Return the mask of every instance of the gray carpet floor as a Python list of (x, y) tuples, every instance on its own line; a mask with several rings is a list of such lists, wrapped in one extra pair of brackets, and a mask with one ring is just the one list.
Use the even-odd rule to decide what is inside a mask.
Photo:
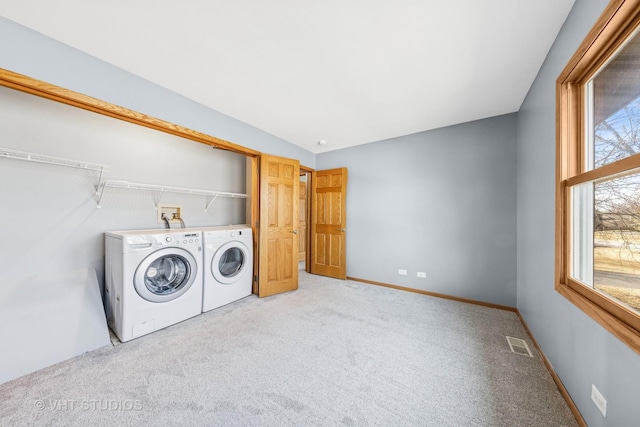
[[(149, 335), (122, 344), (106, 347), (0, 385), (0, 426), (45, 425), (60, 426), (121, 425), (180, 426), (185, 425), (244, 426), (576, 426), (576, 422), (515, 313), (436, 298), (349, 281), (334, 280), (301, 272), (299, 290), (263, 299), (252, 296)], [(534, 358), (510, 352), (505, 335), (525, 339), (534, 353)]]

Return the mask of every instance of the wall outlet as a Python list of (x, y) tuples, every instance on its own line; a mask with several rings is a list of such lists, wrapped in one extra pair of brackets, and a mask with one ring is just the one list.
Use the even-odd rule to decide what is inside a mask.
[(407, 274), (407, 270), (405, 269), (399, 269), (398, 272), (399, 275), (402, 275), (406, 276)]
[(425, 278), (427, 277), (426, 272), (417, 272), (417, 277), (420, 278)]
[(606, 417), (607, 406), (607, 402), (606, 400), (594, 385), (592, 383), (592, 387), (591, 398), (592, 400), (598, 408), (604, 417)]

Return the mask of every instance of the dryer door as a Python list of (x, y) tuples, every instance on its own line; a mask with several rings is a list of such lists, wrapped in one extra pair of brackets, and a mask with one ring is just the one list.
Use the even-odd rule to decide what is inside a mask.
[(197, 274), (197, 267), (195, 258), (186, 250), (179, 248), (163, 248), (147, 256), (138, 266), (134, 275), (134, 285), (136, 290), (141, 297), (151, 302), (167, 302), (180, 297), (192, 286)]
[(243, 277), (247, 270), (252, 267), (247, 246), (241, 242), (237, 241), (232, 241), (224, 244), (218, 249), (212, 259), (211, 266), (211, 271), (217, 282), (224, 284), (233, 284)]

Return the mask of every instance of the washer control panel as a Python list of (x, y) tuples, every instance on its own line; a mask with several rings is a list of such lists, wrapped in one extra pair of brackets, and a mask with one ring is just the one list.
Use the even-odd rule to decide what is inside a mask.
[(196, 233), (191, 233), (189, 234), (184, 234), (175, 236), (173, 235), (166, 235), (164, 238), (164, 242), (168, 244), (179, 244), (200, 243), (200, 236)]
[(164, 241), (168, 244), (178, 245), (183, 244), (189, 244), (200, 243), (201, 239), (200, 233), (178, 233), (174, 234), (166, 235)]
[(202, 234), (199, 232), (191, 232), (187, 233), (183, 232), (167, 233), (162, 232), (157, 234), (134, 234), (126, 236), (126, 244), (129, 249), (134, 250), (147, 250), (151, 248), (159, 248), (171, 246), (180, 247), (186, 245), (198, 245), (198, 249), (199, 251), (202, 240)]

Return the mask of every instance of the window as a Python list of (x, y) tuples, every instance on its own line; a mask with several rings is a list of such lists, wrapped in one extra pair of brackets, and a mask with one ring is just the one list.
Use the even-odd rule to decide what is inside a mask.
[(601, 17), (557, 80), (557, 127), (556, 264), (556, 289), (563, 295), (640, 354), (640, 0), (612, 0)]

